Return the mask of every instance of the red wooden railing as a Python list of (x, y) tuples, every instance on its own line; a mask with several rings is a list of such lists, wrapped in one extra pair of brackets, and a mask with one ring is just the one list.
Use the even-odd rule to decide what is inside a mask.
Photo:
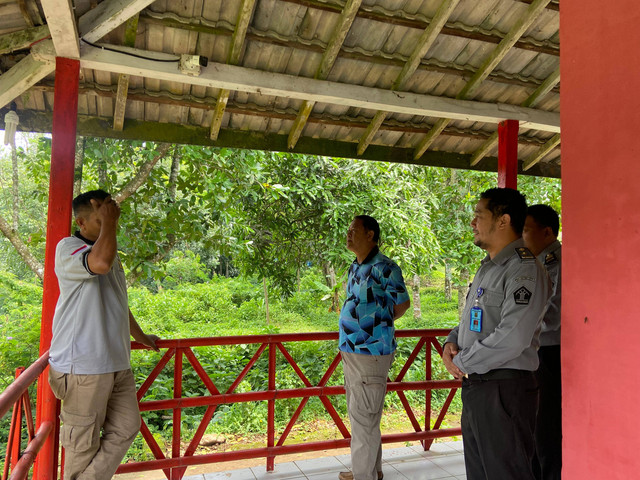
[[(136, 472), (162, 468), (169, 480), (180, 479), (188, 466), (253, 458), (266, 458), (267, 471), (273, 470), (275, 457), (279, 455), (345, 447), (349, 446), (350, 434), (328, 397), (345, 394), (344, 387), (326, 385), (342, 359), (337, 353), (319, 382), (314, 386), (302, 371), (284, 344), (290, 342), (317, 341), (334, 341), (338, 339), (338, 332), (237, 336), (161, 341), (158, 346), (168, 349), (137, 393), (141, 411), (173, 410), (173, 429), (171, 457), (165, 456), (146, 424), (142, 424), (141, 432), (156, 460), (122, 464), (117, 473)], [(416, 337), (417, 342), (397, 377), (389, 380), (388, 391), (397, 393), (413, 428), (412, 432), (382, 435), (383, 443), (420, 440), (426, 451), (435, 438), (461, 435), (460, 428), (440, 429), (442, 422), (460, 382), (453, 380), (433, 380), (431, 369), (432, 349), (442, 356), (442, 349), (436, 337), (446, 336), (450, 330), (404, 330), (395, 332), (398, 338)], [(267, 401), (268, 409), (266, 446), (260, 448), (195, 455), (195, 451), (218, 405), (255, 401)], [(221, 393), (197, 359), (192, 349), (198, 347), (242, 344), (257, 344), (257, 351), (227, 390)], [(341, 439), (285, 445), (286, 439), (310, 397), (318, 397), (341, 434)], [(242, 393), (234, 393), (237, 387), (265, 352), (268, 357), (268, 390)], [(144, 396), (153, 382), (172, 358), (174, 359), (174, 390), (172, 399), (144, 401)], [(181, 454), (180, 441), (181, 412), (183, 408), (208, 407), (196, 432), (186, 449)], [(185, 357), (208, 390), (209, 395), (196, 397), (182, 397), (182, 370)], [(276, 389), (276, 356), (279, 351), (304, 384), (302, 388)], [(300, 404), (284, 429), (277, 438), (274, 423), (276, 400), (299, 398)], [(404, 393), (412, 390), (427, 390), (425, 406), (425, 427), (421, 427)], [(425, 380), (408, 382), (403, 379), (421, 351), (425, 352)], [(450, 389), (449, 395), (431, 428), (431, 390)], [(134, 344), (136, 349), (143, 346)]]
[[(254, 458), (266, 458), (267, 471), (273, 470), (275, 457), (279, 455), (348, 447), (351, 435), (328, 397), (345, 394), (343, 385), (327, 385), (342, 359), (338, 352), (317, 384), (312, 384), (287, 349), (285, 343), (309, 341), (334, 341), (338, 339), (338, 332), (234, 336), (158, 341), (158, 347), (167, 350), (138, 391), (140, 411), (173, 410), (171, 457), (166, 456), (154, 438), (146, 423), (142, 421), (141, 432), (156, 460), (122, 464), (116, 473), (137, 472), (162, 469), (169, 480), (181, 479), (188, 466)], [(397, 338), (416, 338), (416, 344), (397, 376), (388, 381), (388, 391), (398, 395), (412, 426), (412, 432), (387, 434), (382, 436), (383, 443), (419, 440), (426, 451), (435, 438), (448, 437), (462, 434), (459, 428), (440, 429), (445, 415), (460, 383), (455, 380), (432, 380), (431, 364), (433, 350), (442, 356), (442, 349), (437, 338), (448, 335), (448, 330), (396, 330)], [(266, 443), (265, 447), (197, 455), (195, 453), (201, 439), (218, 406), (225, 404), (266, 401), (268, 406)], [(243, 344), (257, 344), (257, 351), (227, 389), (221, 392), (195, 356), (193, 349), (200, 347)], [(338, 439), (285, 445), (286, 440), (305, 406), (311, 397), (318, 397), (343, 438)], [(20, 401), (27, 389), (46, 368), (48, 356), (46, 352), (40, 359), (20, 375), (16, 381), (0, 396), (0, 419), (14, 403)], [(52, 422), (44, 422), (13, 470), (10, 480), (21, 480), (25, 478), (37, 452), (52, 430)], [(265, 351), (268, 359), (268, 390), (242, 393), (234, 392)], [(144, 401), (145, 394), (172, 358), (174, 362), (173, 397), (161, 400)], [(207, 407), (199, 426), (187, 448), (181, 451), (181, 428), (182, 408)], [(184, 357), (190, 363), (210, 395), (194, 397), (183, 397), (182, 381)], [(276, 389), (276, 358), (279, 351), (305, 387), (289, 389)], [(275, 426), (275, 410), (277, 400), (299, 398), (300, 404), (278, 437)], [(408, 401), (405, 391), (426, 390), (423, 428)], [(425, 355), (425, 379), (421, 381), (404, 381), (405, 376), (423, 350)], [(449, 394), (431, 427), (432, 390), (449, 389)], [(134, 349), (144, 348), (141, 344), (132, 343)]]
[[(29, 471), (35, 460), (37, 454), (53, 427), (52, 422), (43, 422), (35, 434), (28, 388), (48, 366), (48, 351), (27, 369), (22, 368), (16, 369), (16, 379), (5, 391), (0, 394), (0, 419), (4, 416), (13, 404), (13, 411), (8, 440), (2, 479), (6, 480), (11, 466), (11, 475), (10, 480), (22, 480), (26, 478)], [(26, 421), (29, 441), (26, 449), (21, 452), (21, 447), (23, 415)]]

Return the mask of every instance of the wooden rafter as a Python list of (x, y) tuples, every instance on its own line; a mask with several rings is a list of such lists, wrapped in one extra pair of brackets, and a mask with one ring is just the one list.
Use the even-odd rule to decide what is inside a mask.
[[(114, 130), (120, 131), (123, 129), (129, 83), (129, 75), (124, 74), (120, 74), (118, 80), (117, 95), (114, 108), (114, 115), (113, 126)], [(126, 23), (124, 44), (129, 47), (134, 47), (137, 33), (138, 21), (138, 13), (131, 18), (126, 21)]]
[[(347, 0), (339, 20), (336, 25), (326, 50), (323, 55), (314, 78), (321, 80), (325, 80), (328, 76), (337, 58), (341, 48), (355, 18), (362, 0)], [(288, 145), (291, 150), (294, 147), (300, 137), (315, 103), (307, 100), (305, 100), (301, 106), (297, 117), (290, 131), (288, 139)]]
[(553, 150), (556, 146), (560, 144), (561, 140), (561, 136), (559, 133), (555, 135), (536, 152), (527, 158), (523, 163), (523, 170), (527, 171), (529, 170)]
[[(412, 53), (398, 76), (392, 86), (391, 90), (402, 90), (405, 86), (407, 81), (417, 69), (421, 60), (433, 44), (445, 23), (459, 2), (459, 0), (444, 0), (441, 4), (430, 24), (424, 31), (417, 43)], [(362, 155), (386, 118), (387, 112), (382, 111), (378, 111), (360, 139), (358, 147), (358, 154)]]
[(55, 62), (51, 61), (43, 61), (30, 54), (0, 76), (0, 109), (12, 101), (49, 74), (55, 70)]
[(505, 119), (519, 120), (523, 127), (556, 133), (560, 131), (559, 114), (509, 105), (459, 100), (404, 92), (400, 96), (396, 92), (357, 85), (339, 83), (255, 70), (243, 67), (212, 63), (203, 68), (200, 76), (190, 76), (179, 73), (175, 63), (159, 62), (139, 57), (158, 57), (159, 53), (114, 46), (104, 46), (137, 54), (139, 58), (89, 45), (82, 45), (81, 67), (117, 73), (124, 73), (145, 77), (213, 88), (220, 88), (280, 97), (350, 106), (412, 115), (446, 117), (454, 119), (496, 123)]
[[(458, 99), (464, 99), (472, 97), (476, 90), (489, 74), (507, 54), (516, 42), (538, 17), (540, 13), (551, 0), (534, 0), (529, 7), (524, 15), (520, 18), (501, 42), (484, 61), (475, 74), (466, 84), (456, 97)], [(416, 158), (419, 158), (429, 147), (450, 121), (448, 118), (443, 118), (436, 123), (432, 129), (419, 144), (415, 151)]]
[[(398, 15), (380, 10), (379, 5), (363, 6), (358, 13), (359, 18), (395, 25), (422, 30), (426, 29), (429, 23), (424, 20), (404, 13)], [(442, 31), (443, 35), (498, 44), (505, 38), (497, 33), (490, 33), (474, 27), (468, 26), (460, 27), (458, 23), (444, 25)], [(516, 42), (515, 47), (520, 49), (559, 56), (559, 45), (547, 41), (541, 42), (531, 39), (521, 38)], [(338, 2), (327, 2), (323, 0), (281, 0), (287, 2), (305, 6), (309, 8), (334, 12), (340, 12), (343, 6)], [(521, 2), (530, 4), (533, 0)], [(553, 4), (549, 3), (548, 8)]]
[(41, 26), (30, 28), (16, 32), (3, 35), (0, 35), (0, 55), (14, 51), (28, 48), (32, 44), (49, 36), (49, 27), (45, 25)]
[(105, 35), (124, 23), (152, 3), (155, 0), (105, 0), (79, 18), (78, 23), (78, 29), (81, 37), (88, 42), (95, 42), (101, 39)]
[[(560, 68), (558, 67), (543, 83), (543, 84), (534, 91), (532, 95), (528, 97), (526, 101), (521, 105), (524, 107), (533, 107), (560, 82)], [(495, 147), (498, 142), (498, 134), (497, 130), (483, 143), (483, 145), (472, 154), (471, 165), (472, 167), (481, 161), (488, 153), (491, 149)]]
[[(240, 60), (246, 35), (253, 13), (255, 6), (255, 0), (243, 0), (239, 10), (238, 16), (230, 47), (228, 58), (228, 63), (232, 65), (237, 65)], [(219, 93), (210, 128), (210, 137), (213, 141), (217, 138), (222, 122), (224, 113), (230, 94), (230, 90), (226, 89), (222, 89)]]
[(42, 0), (41, 3), (51, 35), (57, 56), (68, 58), (77, 59), (80, 57), (78, 35), (73, 7), (70, 0)]

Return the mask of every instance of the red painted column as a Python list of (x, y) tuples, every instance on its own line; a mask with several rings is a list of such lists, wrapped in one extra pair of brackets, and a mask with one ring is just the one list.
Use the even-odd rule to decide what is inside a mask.
[[(55, 85), (52, 136), (52, 153), (50, 177), (48, 216), (47, 224), (40, 347), (41, 354), (49, 349), (52, 335), (51, 329), (53, 316), (59, 293), (58, 283), (54, 270), (56, 246), (60, 240), (70, 234), (72, 212), (71, 208), (73, 189), (79, 78), (79, 61), (63, 58), (56, 58)], [(34, 480), (49, 480), (57, 478), (58, 435), (57, 402), (48, 384), (48, 368), (39, 378), (36, 415), (37, 429), (44, 421), (52, 421), (56, 426), (44, 445), (35, 464)]]
[(562, 195), (563, 243), (562, 357), (563, 419), (563, 480), (638, 478), (640, 468), (640, 387), (640, 367), (637, 350), (640, 343), (640, 313), (638, 298), (640, 282), (640, 189), (638, 182), (640, 175), (640, 138), (638, 134), (640, 94), (640, 65), (637, 47), (640, 43), (640, 10), (636, 0), (620, 0), (605, 3), (599, 0), (562, 0), (560, 11), (561, 63)]
[(507, 120), (502, 122), (498, 126), (499, 151), (498, 160), (498, 186), (516, 189), (517, 185), (518, 161), (518, 138), (519, 122), (516, 120)]

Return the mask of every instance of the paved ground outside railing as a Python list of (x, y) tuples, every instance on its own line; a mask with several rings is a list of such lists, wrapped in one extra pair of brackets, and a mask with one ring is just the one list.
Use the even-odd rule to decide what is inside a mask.
[[(466, 479), (462, 443), (462, 441), (434, 443), (428, 452), (423, 451), (419, 445), (383, 450), (383, 466), (384, 480), (429, 480), (433, 479), (452, 480), (459, 480)], [(347, 453), (342, 455), (299, 460), (283, 463), (276, 463), (274, 472), (266, 472), (264, 466), (260, 466), (222, 472), (206, 473), (185, 476), (183, 480), (337, 480), (339, 472), (349, 470), (350, 466), (350, 457)]]

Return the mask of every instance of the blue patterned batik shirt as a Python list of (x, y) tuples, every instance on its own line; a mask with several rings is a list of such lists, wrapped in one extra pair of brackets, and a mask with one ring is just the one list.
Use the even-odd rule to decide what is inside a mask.
[(347, 298), (341, 310), (339, 322), (339, 350), (350, 353), (377, 355), (385, 355), (393, 353), (396, 348), (394, 320), (394, 305), (406, 302), (409, 298), (400, 268), (380, 251), (375, 247), (361, 265), (355, 260), (348, 271)]

